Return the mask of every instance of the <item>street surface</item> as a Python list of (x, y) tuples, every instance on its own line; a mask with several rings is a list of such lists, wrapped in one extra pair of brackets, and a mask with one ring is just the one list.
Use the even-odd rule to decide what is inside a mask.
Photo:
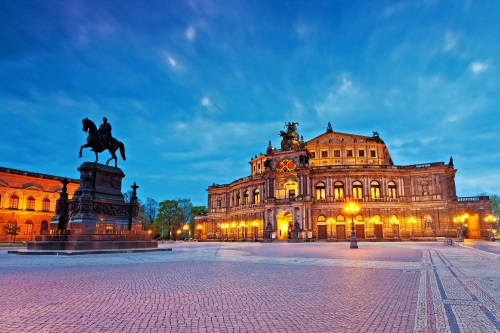
[(349, 249), (349, 243), (252, 243), (166, 243), (160, 246), (173, 248), (172, 252), (66, 256), (24, 256), (7, 254), (6, 249), (0, 249), (0, 332), (500, 332), (500, 242), (468, 241), (461, 246), (443, 246), (442, 242), (408, 242), (382, 243), (360, 242), (359, 249)]

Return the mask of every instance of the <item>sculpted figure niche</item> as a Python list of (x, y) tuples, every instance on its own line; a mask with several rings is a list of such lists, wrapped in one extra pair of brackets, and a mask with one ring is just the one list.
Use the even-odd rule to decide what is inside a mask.
[(123, 160), (126, 160), (124, 144), (111, 136), (112, 129), (111, 124), (107, 122), (107, 118), (103, 117), (103, 122), (98, 129), (93, 121), (87, 118), (82, 120), (83, 127), (83, 131), (88, 133), (87, 139), (87, 143), (81, 146), (79, 156), (81, 159), (83, 148), (90, 148), (95, 154), (96, 158), (95, 162), (98, 163), (98, 153), (108, 150), (111, 154), (111, 158), (107, 159), (106, 166), (113, 158), (115, 161), (115, 167), (117, 167), (117, 157), (115, 153), (119, 148)]

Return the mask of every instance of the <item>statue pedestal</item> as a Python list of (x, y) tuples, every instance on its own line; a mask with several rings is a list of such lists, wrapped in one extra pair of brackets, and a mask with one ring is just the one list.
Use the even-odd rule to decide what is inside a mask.
[(125, 202), (122, 192), (122, 180), (125, 176), (121, 169), (91, 162), (85, 162), (77, 169), (80, 173), (80, 186), (75, 192), (73, 198), (69, 199), (64, 186), (56, 207), (56, 214), (52, 219), (50, 230), (39, 236), (35, 236), (35, 242), (28, 242), (28, 250), (94, 250), (144, 248), (158, 248), (157, 242), (152, 240), (152, 236), (142, 229), (141, 221), (139, 219), (139, 206), (138, 199), (135, 193), (136, 185), (129, 204)]
[(427, 227), (424, 231), (424, 240), (436, 240), (435, 234), (433, 229), (431, 227)]

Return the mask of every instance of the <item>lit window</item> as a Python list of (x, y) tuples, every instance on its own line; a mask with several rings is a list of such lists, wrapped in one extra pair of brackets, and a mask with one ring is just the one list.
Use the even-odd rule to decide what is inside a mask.
[(317, 222), (324, 222), (326, 221), (326, 217), (323, 215), (319, 215), (317, 219)]
[(105, 227), (106, 230), (113, 230), (113, 225), (111, 224), (106, 224)]
[(396, 198), (397, 196), (396, 186), (394, 182), (389, 182), (388, 185), (388, 196), (392, 198)]
[(260, 204), (260, 191), (257, 189), (256, 189), (253, 194), (254, 200), (253, 199), (254, 204)]
[(376, 156), (376, 151), (375, 150), (371, 150), (370, 153), (370, 157), (375, 158)]
[(249, 203), (249, 192), (247, 191), (245, 191), (244, 196), (244, 205), (248, 205)]
[(347, 150), (347, 157), (353, 157), (353, 150)]
[(334, 191), (335, 199), (340, 199), (344, 198), (344, 184), (341, 182), (335, 182), (334, 185)]
[(25, 223), (25, 227), (24, 234), (27, 235), (31, 235), (33, 231), (33, 222), (31, 220), (27, 220)]
[(18, 209), (19, 202), (19, 198), (16, 194), (12, 194), (10, 197), (9, 207), (12, 209)]
[(325, 199), (325, 190), (326, 188), (324, 183), (320, 182), (321, 183), (316, 184), (316, 198), (317, 200), (321, 200)]
[(362, 184), (360, 181), (357, 181), (353, 182), (353, 197), (356, 199), (361, 199), (362, 197)]
[(358, 151), (359, 157), (364, 157), (365, 155), (365, 151), (364, 150), (360, 150)]
[(27, 204), (26, 209), (29, 210), (34, 210), (35, 206), (35, 198), (33, 196), (29, 196), (27, 200)]
[(371, 197), (374, 198), (380, 198), (380, 184), (376, 181), (372, 181), (371, 184)]
[(340, 157), (340, 150), (334, 150), (334, 157)]
[(45, 211), (49, 211), (50, 209), (50, 199), (48, 198), (44, 198), (42, 202), (42, 210)]
[(339, 222), (345, 222), (345, 217), (343, 215), (339, 215), (336, 217), (336, 221)]
[(321, 157), (324, 158), (328, 158), (328, 151), (321, 151)]

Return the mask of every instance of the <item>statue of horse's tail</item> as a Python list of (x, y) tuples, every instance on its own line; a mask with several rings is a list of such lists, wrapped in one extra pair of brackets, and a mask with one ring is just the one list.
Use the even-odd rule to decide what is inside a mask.
[(126, 159), (125, 152), (125, 148), (123, 143), (121, 142), (119, 142), (119, 146), (120, 152), (121, 155), (123, 160), (125, 161)]

